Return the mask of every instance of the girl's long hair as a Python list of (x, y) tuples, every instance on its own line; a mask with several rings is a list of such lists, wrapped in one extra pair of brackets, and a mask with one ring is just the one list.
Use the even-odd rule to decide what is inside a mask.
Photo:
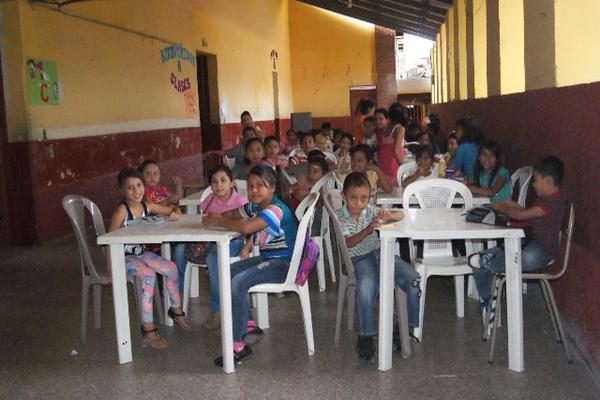
[(479, 150), (477, 159), (474, 168), (474, 181), (478, 186), (483, 187), (482, 182), (480, 178), (481, 172), (485, 170), (479, 159), (482, 152), (485, 149), (489, 151), (495, 155), (496, 159), (496, 164), (492, 170), (490, 175), (489, 182), (490, 187), (492, 186), (495, 178), (503, 163), (501, 149), (499, 143), (495, 141), (491, 140), (487, 140), (481, 145)]
[(248, 174), (248, 179), (250, 175), (258, 176), (265, 184), (267, 186), (275, 189), (274, 195), (278, 197), (287, 204), (288, 200), (283, 182), (283, 178), (280, 167), (271, 168), (273, 167), (266, 165), (262, 165), (256, 165), (251, 168)]

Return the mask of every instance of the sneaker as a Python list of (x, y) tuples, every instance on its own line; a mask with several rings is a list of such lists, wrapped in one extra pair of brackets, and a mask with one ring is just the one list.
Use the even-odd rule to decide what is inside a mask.
[(216, 329), (220, 328), (220, 317), (218, 312), (213, 312), (211, 311), (204, 322), (201, 323), (201, 325), (204, 329), (211, 330), (216, 330)]
[[(242, 359), (246, 358), (252, 354), (252, 351), (250, 346), (246, 345), (238, 352), (234, 352), (234, 361), (236, 364), (240, 364)], [(223, 365), (223, 356), (218, 356), (220, 357), (215, 358), (214, 362), (216, 366), (222, 367)]]
[(367, 363), (374, 363), (375, 347), (373, 340), (373, 336), (358, 336), (357, 344), (356, 346), (356, 350), (359, 355), (360, 359)]

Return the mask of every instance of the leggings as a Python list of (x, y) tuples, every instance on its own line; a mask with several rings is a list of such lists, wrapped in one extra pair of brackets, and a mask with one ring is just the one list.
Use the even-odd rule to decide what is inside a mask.
[(177, 308), (181, 306), (181, 302), (178, 287), (178, 279), (177, 268), (174, 262), (165, 259), (152, 252), (145, 251), (144, 253), (138, 256), (134, 255), (129, 255), (125, 256), (127, 274), (131, 276), (136, 275), (139, 277), (142, 283), (142, 319), (144, 323), (153, 323), (153, 298), (155, 287), (157, 273), (166, 277), (166, 289), (168, 292), (172, 308)]

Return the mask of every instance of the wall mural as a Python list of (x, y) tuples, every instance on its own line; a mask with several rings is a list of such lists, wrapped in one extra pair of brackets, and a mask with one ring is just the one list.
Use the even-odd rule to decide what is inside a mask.
[(188, 62), (195, 70), (196, 66), (196, 57), (186, 49), (177, 45), (170, 45), (160, 50), (161, 63), (176, 61), (176, 69), (169, 74), (170, 85), (178, 92), (183, 94), (184, 106), (185, 114), (186, 118), (198, 118), (198, 103), (197, 94), (191, 88), (191, 84), (189, 76), (182, 71), (182, 62)]
[(48, 60), (42, 60), (31, 58), (27, 58), (25, 62), (27, 89), (27, 95), (28, 103), (34, 105), (58, 105), (60, 98), (60, 88), (58, 78), (56, 62)]

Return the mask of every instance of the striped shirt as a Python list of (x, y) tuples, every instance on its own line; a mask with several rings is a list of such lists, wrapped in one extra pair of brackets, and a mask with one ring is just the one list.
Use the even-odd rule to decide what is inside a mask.
[[(378, 214), (382, 209), (369, 204), (361, 211), (358, 221), (354, 220), (350, 215), (346, 205), (337, 211), (337, 215), (341, 225), (344, 237), (353, 236), (365, 229)], [(379, 239), (376, 233), (374, 231), (368, 235), (359, 243), (355, 246), (348, 249), (350, 257), (355, 257), (365, 255), (379, 248)]]
[(290, 210), (279, 198), (274, 197), (271, 203), (264, 209), (260, 210), (257, 205), (253, 203), (249, 203), (244, 206), (244, 211), (248, 217), (253, 218), (253, 217), (262, 219), (267, 225), (264, 229), (254, 234), (254, 243), (259, 244), (260, 255), (266, 257), (291, 259), (297, 231), (297, 226)]

